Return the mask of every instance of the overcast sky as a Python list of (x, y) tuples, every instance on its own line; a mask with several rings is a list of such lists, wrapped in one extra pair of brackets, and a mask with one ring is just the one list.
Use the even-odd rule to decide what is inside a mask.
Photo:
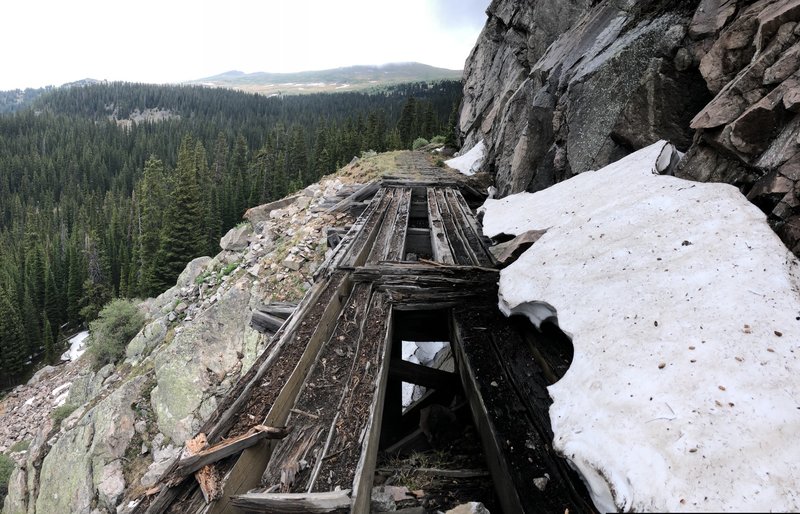
[(202, 78), (231, 70), (281, 72), (325, 69), (351, 65), (412, 61), (453, 69), (461, 69), (486, 19), (485, 10), (491, 0), (32, 0), (13, 0), (2, 5), (0, 27), (0, 90), (60, 84), (85, 78), (162, 83)]

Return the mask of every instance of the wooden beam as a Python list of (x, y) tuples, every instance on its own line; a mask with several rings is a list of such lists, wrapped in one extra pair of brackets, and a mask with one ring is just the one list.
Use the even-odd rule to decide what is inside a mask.
[[(547, 390), (549, 384), (530, 351), (530, 347), (520, 336), (511, 323), (490, 305), (475, 304), (453, 309), (454, 348), (459, 366), (461, 378), (474, 420), (482, 441), (487, 462), (503, 511), (508, 513), (561, 512), (567, 509), (571, 512), (596, 512), (580, 479), (561, 456), (552, 449), (552, 437), (548, 409), (551, 402)], [(546, 474), (551, 478), (545, 491), (530, 487), (532, 481)]]
[(480, 229), (478, 226), (474, 216), (459, 191), (455, 189), (448, 188), (442, 191), (454, 221), (456, 228), (469, 249), (474, 260), (473, 264), (479, 266), (493, 266), (494, 262), (492, 257), (486, 245)]
[(274, 514), (313, 513), (329, 513), (351, 508), (350, 490), (335, 491), (320, 493), (251, 493), (234, 496), (231, 501), (232, 505), (246, 512), (254, 512)]
[(431, 232), (431, 243), (434, 260), (443, 264), (454, 265), (456, 261), (447, 236), (442, 216), (436, 201), (436, 197), (434, 188), (427, 188), (428, 210), (429, 224)]
[(340, 244), (339, 248), (344, 248), (340, 261), (335, 261), (330, 265), (340, 268), (353, 268), (363, 265), (372, 249), (382, 223), (385, 218), (387, 210), (393, 201), (396, 189), (381, 188), (365, 213), (369, 211), (369, 215), (362, 221), (363, 215), (354, 226), (360, 225), (359, 229), (348, 245)]
[[(284, 426), (307, 373), (316, 360), (322, 345), (329, 337), (334, 328), (336, 320), (342, 309), (344, 300), (348, 297), (353, 284), (346, 275), (337, 275), (330, 277), (328, 287), (336, 287), (314, 332), (306, 344), (306, 349), (267, 414), (264, 425)], [(235, 511), (229, 499), (233, 496), (258, 486), (276, 443), (272, 441), (264, 441), (244, 451), (232, 469), (225, 483), (223, 497), (215, 503), (210, 511), (211, 514), (229, 514)], [(297, 317), (297, 324), (301, 323), (302, 317)]]
[(224, 441), (209, 447), (179, 461), (168, 482), (188, 475), (203, 467), (240, 452), (254, 445), (262, 439), (282, 439), (290, 432), (285, 428), (278, 428), (258, 425), (245, 434)]
[(413, 384), (419, 385), (433, 389), (449, 389), (458, 387), (458, 378), (456, 374), (429, 367), (403, 360), (392, 360), (389, 371), (390, 378)]
[(364, 429), (365, 436), (363, 441), (361, 453), (356, 468), (353, 489), (355, 493), (353, 511), (355, 513), (370, 512), (370, 504), (381, 433), (386, 392), (388, 384), (388, 377), (392, 351), (392, 339), (394, 319), (393, 312), (384, 295), (377, 295), (374, 301), (378, 306), (378, 312), (385, 312), (386, 320), (385, 324), (386, 328), (383, 342), (383, 346), (380, 350), (380, 365), (375, 384), (375, 388), (368, 421)]
[(251, 317), (250, 326), (262, 333), (274, 333), (278, 331), (284, 322), (285, 320), (276, 316), (257, 310), (253, 310)]
[(411, 207), (412, 188), (405, 188), (401, 197), (396, 218), (394, 222), (394, 229), (391, 235), (387, 251), (380, 260), (395, 261), (400, 261), (404, 260), (409, 219)]
[(453, 330), (454, 338), (453, 348), (457, 355), (463, 387), (472, 411), (474, 421), (482, 442), (486, 459), (503, 512), (507, 514), (521, 514), (525, 513), (519, 493), (514, 483), (508, 463), (502, 454), (501, 442), (487, 409), (471, 363), (464, 351), (464, 346), (462, 338), (461, 327), (456, 323)]
[(407, 474), (409, 473), (446, 478), (459, 478), (463, 479), (488, 477), (491, 476), (488, 470), (482, 469), (452, 469), (430, 468), (416, 468), (412, 467), (396, 468), (387, 468), (379, 468), (375, 471), (380, 474), (389, 476), (400, 473)]
[[(369, 262), (375, 262), (386, 260), (394, 234), (400, 227), (397, 226), (397, 219), (404, 203), (408, 198), (410, 194), (410, 189), (392, 188), (392, 198), (386, 209), (383, 221), (378, 228), (378, 232), (375, 238), (366, 261)], [(403, 239), (404, 241), (405, 227), (403, 227)]]

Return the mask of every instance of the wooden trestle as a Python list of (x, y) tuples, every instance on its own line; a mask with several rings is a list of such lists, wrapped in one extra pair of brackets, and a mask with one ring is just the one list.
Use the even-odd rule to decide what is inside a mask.
[[(395, 421), (400, 417), (399, 382), (404, 381), (435, 387), (461, 383), (487, 456), (487, 463), (504, 512), (589, 512), (593, 510), (580, 481), (552, 450), (546, 386), (552, 382), (559, 358), (547, 359), (548, 350), (524, 335), (496, 309), (498, 271), (456, 179), (442, 180), (442, 172), (415, 153), (410, 155), (399, 172), (370, 187), (375, 195), (318, 273), (313, 287), (272, 339), (268, 348), (202, 429), (211, 445), (245, 432), (253, 426), (288, 427), (288, 435), (282, 439), (258, 438), (239, 454), (219, 462), (223, 476), (222, 495), (207, 505), (179, 461), (165, 475), (157, 493), (143, 499), (134, 511), (151, 513), (172, 512), (232, 513), (243, 512), (370, 512), (370, 500), (384, 417)], [(456, 374), (426, 369), (400, 361), (393, 334), (399, 311), (443, 310), (449, 320), (450, 339), (457, 365)], [(285, 377), (270, 374), (278, 361), (295, 369)]]

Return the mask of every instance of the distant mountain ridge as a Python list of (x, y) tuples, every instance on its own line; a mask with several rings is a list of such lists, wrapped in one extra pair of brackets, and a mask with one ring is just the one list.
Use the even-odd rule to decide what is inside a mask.
[(296, 94), (331, 91), (354, 91), (400, 83), (415, 82), (425, 82), (441, 80), (461, 80), (462, 71), (446, 69), (415, 62), (378, 65), (362, 65), (323, 70), (282, 73), (260, 72), (249, 73), (233, 70), (213, 76), (190, 81), (185, 83), (229, 88), (265, 94)]

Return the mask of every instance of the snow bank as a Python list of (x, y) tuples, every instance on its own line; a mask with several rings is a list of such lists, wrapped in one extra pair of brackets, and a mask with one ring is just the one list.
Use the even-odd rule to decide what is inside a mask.
[(69, 339), (70, 348), (60, 356), (62, 361), (73, 361), (80, 357), (85, 351), (86, 339), (89, 335), (89, 331), (82, 331)]
[(467, 153), (449, 160), (445, 161), (446, 165), (461, 172), (464, 175), (470, 176), (477, 172), (482, 164), (485, 154), (485, 148), (484, 141), (482, 140), (471, 149)]
[(581, 472), (600, 511), (799, 511), (800, 505), (800, 309), (798, 263), (765, 222), (765, 216), (730, 185), (694, 183), (659, 174), (672, 147), (661, 141), (599, 171), (584, 173), (541, 192), (486, 201), (485, 234), (518, 234), (531, 229), (549, 229), (545, 235), (500, 275), (500, 308), (507, 313), (528, 309), (535, 323), (555, 314), (562, 329), (573, 337), (574, 361), (565, 376), (550, 388), (554, 445)]

